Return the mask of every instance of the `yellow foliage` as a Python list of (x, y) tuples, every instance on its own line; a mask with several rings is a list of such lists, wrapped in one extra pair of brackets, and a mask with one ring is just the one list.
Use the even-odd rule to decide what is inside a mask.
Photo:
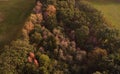
[(56, 44), (59, 45), (60, 43), (60, 38), (59, 40), (58, 36), (55, 36)]
[(30, 21), (34, 23), (38, 23), (36, 22), (41, 23), (43, 19), (42, 13), (37, 13), (39, 14), (31, 14), (29, 18)]
[(34, 26), (32, 22), (31, 21), (27, 21), (24, 26), (22, 30), (22, 34), (24, 38), (25, 39), (29, 40), (29, 36), (27, 35), (31, 32), (30, 31), (34, 29)]
[(98, 47), (97, 47), (93, 50), (91, 50), (93, 51), (89, 53), (89, 57), (95, 59), (95, 58), (98, 59), (96, 58), (107, 56), (107, 51), (104, 49), (102, 49)]
[(103, 56), (107, 56), (107, 51), (104, 49), (102, 49), (98, 47), (96, 47), (93, 51), (94, 54)]
[(33, 23), (37, 22), (37, 18), (36, 14), (31, 14), (29, 18), (31, 22), (32, 21)]
[(55, 34), (56, 36), (56, 34), (60, 34), (60, 30), (55, 28), (53, 30), (54, 35)]
[(28, 33), (26, 29), (23, 28), (22, 30), (22, 34), (24, 38), (25, 39), (29, 39)]

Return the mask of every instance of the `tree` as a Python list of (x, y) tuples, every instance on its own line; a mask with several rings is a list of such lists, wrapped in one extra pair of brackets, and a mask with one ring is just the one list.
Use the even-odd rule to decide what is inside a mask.
[(87, 60), (88, 64), (87, 67), (88, 65), (88, 70), (91, 74), (92, 73), (99, 70), (100, 71), (105, 71), (104, 67), (102, 67), (101, 68), (100, 63), (104, 63), (104, 64), (106, 63), (102, 62), (102, 60), (105, 56), (106, 58), (108, 54), (106, 50), (104, 49), (102, 49), (98, 47), (95, 47), (97, 48), (93, 48), (95, 49), (88, 53), (89, 58), (88, 56), (88, 62)]
[(49, 69), (48, 69), (50, 65), (51, 60), (50, 60), (49, 56), (48, 56), (44, 54), (38, 54), (37, 57), (38, 61), (40, 65), (39, 69), (39, 73), (44, 74), (49, 74)]
[(51, 31), (58, 26), (57, 25), (56, 15), (51, 15), (53, 16), (49, 16), (45, 17), (45, 21), (44, 24), (47, 29)]
[(34, 43), (39, 44), (39, 43), (42, 39), (42, 37), (40, 33), (36, 32), (35, 33), (31, 35), (30, 39), (32, 43)]
[(89, 34), (89, 28), (87, 26), (83, 26), (79, 29), (76, 29), (75, 33), (77, 46), (80, 47), (84, 47), (85, 45), (86, 40)]
[(1, 54), (0, 59), (1, 60), (0, 64), (2, 68), (0, 68), (0, 72), (4, 74), (9, 74), (7, 73), (15, 74), (13, 73), (17, 74), (22, 73), (22, 70), (25, 64), (26, 61), (27, 63), (27, 57), (29, 52), (32, 51), (33, 51), (34, 47), (33, 49), (33, 45), (32, 47), (27, 41), (19, 40), (15, 40), (17, 41), (13, 41), (11, 44), (11, 46), (9, 46), (5, 47), (5, 51)]

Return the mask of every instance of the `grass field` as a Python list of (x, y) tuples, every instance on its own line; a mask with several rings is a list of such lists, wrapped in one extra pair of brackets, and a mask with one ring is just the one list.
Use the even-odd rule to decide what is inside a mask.
[(16, 38), (18, 35), (21, 29), (24, 24), (25, 21), (27, 17), (30, 13), (34, 5), (34, 1), (36, 0), (0, 0), (0, 46), (2, 46), (4, 44), (8, 44), (9, 42), (10, 41)]
[(88, 0), (89, 3), (93, 6), (99, 10), (103, 13), (105, 18), (110, 22), (108, 23), (111, 23), (115, 28), (120, 29), (120, 0), (116, 1), (118, 0)]

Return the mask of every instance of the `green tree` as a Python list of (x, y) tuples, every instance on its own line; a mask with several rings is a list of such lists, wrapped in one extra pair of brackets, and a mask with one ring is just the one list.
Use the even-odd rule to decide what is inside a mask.
[(29, 52), (32, 51), (33, 51), (34, 47), (33, 49), (33, 45), (32, 47), (28, 42), (29, 41), (17, 40), (15, 42), (14, 40), (11, 44), (11, 46), (8, 46), (4, 48), (4, 52), (1, 54), (0, 59), (0, 61), (1, 59), (0, 64), (2, 68), (0, 68), (0, 72), (4, 74), (9, 74), (7, 73), (16, 74), (22, 73), (22, 70), (25, 64), (26, 61), (27, 63), (27, 57)]
[(89, 28), (87, 26), (83, 26), (79, 29), (76, 29), (75, 33), (76, 37), (76, 42), (79, 47), (84, 47), (85, 45), (86, 40), (89, 34)]
[(49, 16), (45, 17), (45, 22), (44, 23), (45, 27), (51, 31), (56, 27), (57, 27), (57, 24), (56, 15), (52, 15), (54, 16)]

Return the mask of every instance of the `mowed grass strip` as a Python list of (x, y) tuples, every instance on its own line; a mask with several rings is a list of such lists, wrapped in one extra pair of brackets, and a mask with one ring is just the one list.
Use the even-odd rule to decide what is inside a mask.
[(19, 32), (20, 32), (21, 29), (24, 24), (24, 23), (28, 16), (31, 12), (32, 9), (34, 5), (34, 1), (36, 0), (9, 0), (3, 1), (5, 0), (1, 1), (0, 2), (0, 46), (3, 46), (4, 44), (8, 44), (9, 42), (17, 37)]
[(116, 28), (120, 30), (120, 0), (88, 0), (89, 3), (96, 8), (102, 12), (104, 16), (108, 21), (110, 23)]

